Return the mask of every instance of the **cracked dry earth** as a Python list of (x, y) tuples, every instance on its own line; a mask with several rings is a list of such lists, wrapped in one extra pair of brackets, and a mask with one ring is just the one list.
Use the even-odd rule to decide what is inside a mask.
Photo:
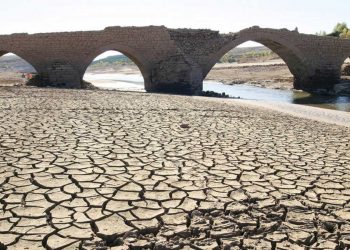
[(0, 249), (233, 249), (347, 249), (350, 245), (350, 128), (342, 127), (294, 117), (271, 111), (255, 110), (236, 103), (231, 105), (205, 99), (177, 96), (99, 91), (22, 88), (0, 88)]

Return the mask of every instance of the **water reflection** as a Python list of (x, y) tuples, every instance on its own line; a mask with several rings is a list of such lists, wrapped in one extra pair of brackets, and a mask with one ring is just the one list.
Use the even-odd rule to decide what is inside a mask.
[(314, 106), (329, 109), (334, 109), (342, 111), (350, 112), (350, 97), (346, 96), (335, 96), (317, 95), (313, 95), (308, 93), (302, 92), (301, 93), (295, 94), (295, 96), (293, 100), (293, 103), (297, 104)]
[(346, 96), (315, 95), (305, 92), (301, 91), (285, 90), (269, 89), (246, 85), (226, 85), (222, 84), (212, 81), (206, 81), (204, 84), (204, 90), (209, 90), (219, 92), (224, 92), (229, 95), (233, 97), (239, 97), (243, 99), (260, 100), (289, 103), (312, 106), (317, 107), (329, 109), (333, 109), (343, 111), (350, 112), (350, 97)]
[(292, 103), (293, 99), (293, 91), (283, 90), (271, 89), (263, 88), (247, 85), (227, 85), (223, 84), (213, 81), (204, 81), (203, 90), (206, 91), (213, 91), (221, 93), (224, 92), (231, 97), (238, 97), (244, 99), (257, 100), (276, 101)]

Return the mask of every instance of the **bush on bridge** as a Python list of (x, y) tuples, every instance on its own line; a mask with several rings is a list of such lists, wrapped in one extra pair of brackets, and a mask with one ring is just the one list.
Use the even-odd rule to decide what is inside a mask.
[(350, 30), (345, 22), (341, 23), (336, 23), (338, 24), (334, 27), (333, 31), (334, 32), (329, 35), (334, 36), (342, 38), (350, 38)]

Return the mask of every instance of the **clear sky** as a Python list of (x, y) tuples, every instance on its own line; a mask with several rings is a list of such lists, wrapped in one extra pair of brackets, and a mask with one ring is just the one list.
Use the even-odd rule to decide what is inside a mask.
[(330, 32), (337, 22), (347, 22), (350, 26), (350, 0), (77, 0), (1, 0), (0, 29), (0, 34), (20, 33), (25, 32), (31, 33), (57, 31), (90, 30), (102, 29), (107, 26), (132, 26), (163, 25), (173, 28), (181, 27), (196, 28), (208, 28), (225, 32), (237, 31), (255, 25), (262, 27), (293, 29), (298, 26), (300, 32), (307, 33), (314, 33), (321, 30)]

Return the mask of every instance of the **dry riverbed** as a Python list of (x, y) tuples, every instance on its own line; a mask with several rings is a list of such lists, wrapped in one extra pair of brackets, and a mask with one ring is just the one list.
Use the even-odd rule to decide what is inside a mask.
[(225, 84), (231, 85), (236, 84), (247, 84), (259, 87), (278, 89), (293, 89), (293, 77), (288, 68), (282, 61), (278, 60), (272, 61), (259, 63), (223, 64), (216, 64), (214, 68), (211, 70), (205, 80), (213, 80), (221, 82)]
[(0, 243), (10, 249), (110, 249), (167, 249), (314, 249), (343, 249), (350, 246), (350, 128), (292, 116), (265, 109), (248, 106), (242, 102), (218, 101), (206, 98), (109, 91), (102, 91), (1, 87), (0, 95)]

